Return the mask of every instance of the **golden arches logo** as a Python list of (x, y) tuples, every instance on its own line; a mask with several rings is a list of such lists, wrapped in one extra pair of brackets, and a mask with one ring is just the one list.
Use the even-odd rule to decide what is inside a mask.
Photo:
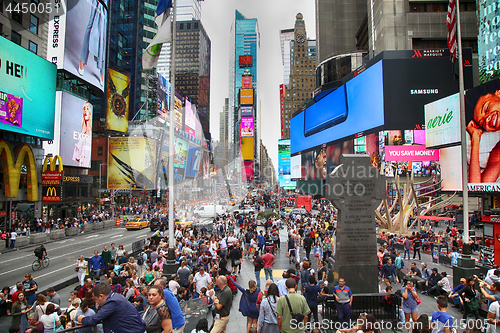
[(49, 164), (50, 166), (50, 171), (55, 171), (56, 166), (56, 162), (58, 162), (57, 167), (58, 165), (58, 170), (59, 172), (63, 172), (63, 164), (62, 159), (59, 155), (55, 155), (53, 158), (50, 156), (46, 156), (43, 164), (42, 171), (43, 172), (47, 171), (47, 168)]
[(4, 173), (5, 195), (7, 197), (14, 198), (18, 197), (19, 184), (20, 184), (21, 171), (23, 164), (26, 166), (27, 172), (27, 195), (29, 201), (38, 201), (38, 184), (36, 164), (32, 148), (28, 145), (24, 145), (15, 150), (19, 153), (14, 164), (14, 155), (9, 145), (6, 141), (0, 140), (0, 160), (1, 158)]
[(56, 197), (57, 195), (57, 191), (55, 187), (48, 187), (47, 189), (46, 196), (49, 197)]

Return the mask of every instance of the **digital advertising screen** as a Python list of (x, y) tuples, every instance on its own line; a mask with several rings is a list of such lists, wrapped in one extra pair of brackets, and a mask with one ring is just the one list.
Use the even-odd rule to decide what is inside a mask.
[(60, 10), (52, 10), (49, 15), (47, 55), (47, 59), (56, 64), (58, 69), (63, 69), (80, 78), (103, 92), (104, 89), (107, 30), (108, 10), (108, 0), (89, 0), (85, 1), (73, 0), (62, 1), (58, 0), (50, 0), (49, 3), (53, 9), (60, 8)]
[(254, 125), (254, 118), (252, 117), (243, 117), (241, 118), (240, 127), (240, 136), (243, 137), (253, 137), (255, 136)]
[(183, 100), (180, 94), (176, 92), (175, 99), (175, 108), (174, 106), (175, 112), (175, 125), (178, 129), (182, 129), (183, 127), (183, 119), (184, 115), (183, 104)]
[(242, 88), (245, 89), (251, 89), (253, 87), (252, 84), (252, 76), (248, 75), (244, 75), (243, 77), (242, 75)]
[(477, 2), (478, 35), (477, 36), (479, 68), (479, 77), (481, 84), (500, 77), (500, 54), (498, 53), (499, 41), (495, 36), (497, 36), (499, 29), (498, 22), (499, 14), (497, 1), (493, 0), (482, 0)]
[(171, 88), (170, 84), (167, 79), (160, 74), (158, 74), (158, 112), (157, 116), (162, 122), (169, 123), (169, 115), (168, 113), (170, 109), (170, 92)]
[(203, 178), (204, 180), (208, 180), (210, 177), (210, 162), (209, 153), (206, 151), (203, 152), (202, 168), (203, 174)]
[(240, 105), (252, 105), (254, 104), (253, 93), (253, 89), (240, 89)]
[(290, 140), (279, 140), (278, 143), (278, 173), (281, 174), (289, 174), (291, 173), (290, 150)]
[(254, 161), (252, 160), (248, 161), (243, 161), (243, 180), (246, 181), (253, 181), (254, 177)]
[(302, 168), (301, 163), (301, 156), (300, 154), (298, 155), (292, 156), (290, 160), (291, 162), (291, 179), (301, 179), (302, 175), (301, 173)]
[(177, 137), (175, 137), (174, 146), (174, 167), (181, 168), (185, 169), (185, 166), (187, 158), (188, 148), (188, 144), (186, 140), (181, 139)]
[(439, 149), (428, 149), (424, 146), (416, 145), (405, 145), (401, 146), (385, 146), (385, 161), (439, 161)]
[[(328, 174), (332, 173), (335, 168), (340, 164), (340, 159), (341, 155), (346, 154), (354, 154), (354, 149), (353, 140), (349, 140), (342, 143), (333, 144), (329, 145), (325, 148), (317, 149), (315, 152), (316, 156), (314, 161), (315, 163), (315, 173), (317, 174), (325, 172)], [(325, 179), (325, 177), (323, 176), (315, 179)]]
[(255, 144), (255, 140), (254, 137), (242, 137), (241, 140), (241, 158), (244, 160), (252, 160), (254, 159), (255, 147), (254, 149)]
[(0, 130), (24, 134), (48, 140), (52, 140), (54, 136), (55, 107), (56, 99), (56, 81), (57, 69), (55, 65), (5, 38), (0, 38)]
[(327, 95), (302, 112), (292, 118), (290, 124), (291, 154), (317, 146), (351, 136), (357, 133), (370, 130), (384, 125), (383, 74), (382, 61), (379, 61), (343, 85)]
[(448, 191), (462, 191), (462, 185), (461, 150), (461, 146), (454, 146), (440, 149), (440, 162), (442, 185), (443, 190)]
[(129, 104), (130, 82), (130, 78), (129, 76), (111, 69), (108, 69), (107, 91), (106, 120), (106, 129), (122, 132), (128, 132)]
[(168, 174), (169, 151), (169, 138), (165, 136), (163, 141), (160, 155), (159, 174), (163, 176), (167, 176)]
[(461, 140), (460, 121), (460, 109), (459, 94), (457, 93), (450, 96), (446, 97), (425, 105), (424, 107), (425, 113), (425, 134), (426, 146), (429, 148), (438, 148), (446, 146), (450, 146), (459, 144)]
[(279, 174), (278, 177), (280, 187), (281, 187), (286, 190), (294, 190), (296, 187), (296, 181), (292, 181), (291, 178), (292, 177), (288, 174)]
[(90, 168), (91, 161), (92, 139), (92, 124), (93, 106), (89, 102), (63, 91), (62, 94), (60, 136), (60, 150), (59, 154), (63, 160), (63, 164), (67, 166)]
[(240, 113), (241, 117), (253, 117), (253, 106), (241, 106), (240, 109)]
[(251, 55), (240, 55), (238, 60), (239, 66), (240, 68), (251, 67), (252, 67), (253, 63), (253, 56)]
[[(154, 183), (155, 175), (155, 144), (154, 140), (150, 140), (143, 138), (124, 138), (109, 138), (107, 185), (107, 189), (131, 188), (135, 185), (139, 188), (145, 188), (148, 190), (156, 188)], [(125, 185), (131, 185), (128, 187)]]
[(195, 134), (195, 129), (196, 115), (195, 110), (193, 110), (194, 105), (186, 98), (185, 101), (185, 128), (185, 132), (189, 134), (194, 136)]
[(202, 152), (200, 149), (193, 146), (189, 145), (188, 155), (186, 163), (186, 166), (185, 177), (195, 178), (197, 176), (201, 166), (202, 158)]

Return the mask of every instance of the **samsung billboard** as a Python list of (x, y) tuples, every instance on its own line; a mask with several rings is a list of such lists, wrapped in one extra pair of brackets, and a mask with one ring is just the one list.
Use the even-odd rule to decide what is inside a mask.
[[(312, 100), (302, 112), (295, 113), (290, 123), (291, 154), (306, 151), (328, 143), (348, 140), (385, 129), (398, 130), (418, 129), (424, 127), (424, 105), (457, 92), (458, 82), (453, 74), (448, 50), (409, 50), (407, 51), (384, 51), (357, 70), (346, 76), (341, 86), (335, 90), (316, 96), (313, 104)], [(464, 81), (466, 89), (472, 87), (472, 66), (464, 65)], [(470, 64), (472, 60), (472, 49), (464, 49), (464, 59)]]

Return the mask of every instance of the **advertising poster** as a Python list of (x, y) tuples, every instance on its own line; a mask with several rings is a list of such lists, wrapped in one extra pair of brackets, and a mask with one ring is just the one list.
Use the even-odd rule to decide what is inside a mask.
[(50, 140), (54, 139), (54, 126), (56, 87), (56, 77), (57, 71), (56, 66), (31, 52), (5, 38), (0, 38), (0, 129)]
[(414, 145), (408, 146), (385, 146), (385, 161), (439, 161), (439, 150), (433, 149), (428, 149), (424, 146)]
[(458, 93), (427, 104), (424, 106), (425, 118), (425, 136), (427, 148), (437, 148), (459, 144), (461, 140), (460, 125), (460, 110), (459, 95)]
[[(47, 59), (56, 64), (58, 69), (64, 69), (102, 91), (104, 87), (107, 29), (108, 0), (88, 0), (84, 1), (74, 0), (67, 0), (65, 4), (67, 8), (60, 13), (54, 10), (49, 17), (49, 40), (47, 54)], [(58, 0), (50, 0), (51, 8), (58, 8), (62, 2)]]
[(183, 106), (182, 97), (176, 91), (175, 100), (175, 127), (179, 129), (182, 129), (183, 127)]
[(240, 89), (240, 105), (253, 105), (254, 100), (253, 99), (253, 89)]
[(315, 151), (311, 151), (304, 153), (304, 151), (301, 155), (301, 169), (302, 167), (301, 178), (303, 180), (314, 180), (316, 176), (315, 171), (315, 166), (314, 161)]
[(253, 117), (253, 106), (242, 106), (241, 105), (240, 110), (241, 117)]
[(291, 179), (301, 179), (302, 175), (301, 159), (301, 155), (294, 155), (296, 156), (292, 156), (290, 160), (291, 162)]
[(290, 155), (290, 140), (279, 140), (278, 143), (278, 173), (281, 174), (290, 174), (291, 172)]
[(130, 77), (112, 69), (108, 69), (107, 91), (106, 122), (106, 129), (122, 132), (127, 132), (128, 130), (129, 107)]
[(244, 160), (252, 160), (254, 159), (255, 145), (255, 141), (254, 137), (242, 137), (241, 140), (241, 158)]
[(204, 180), (208, 180), (210, 177), (210, 164), (209, 153), (206, 151), (203, 152), (202, 168), (203, 174), (203, 178)]
[(254, 161), (253, 160), (251, 161), (243, 161), (243, 181), (253, 181), (254, 177), (254, 170), (253, 165)]
[(142, 138), (109, 138), (108, 174), (107, 185), (107, 189), (131, 188), (134, 184), (139, 188), (145, 188), (150, 190), (155, 188), (154, 182), (155, 176), (155, 141)]
[(168, 176), (168, 171), (169, 151), (169, 138), (165, 136), (162, 145), (162, 147), (160, 155), (159, 174), (163, 176)]
[(92, 139), (92, 124), (93, 106), (87, 101), (83, 100), (68, 93), (62, 92), (61, 114), (60, 143), (60, 155), (63, 160), (63, 164), (67, 166), (90, 168), (91, 161)]
[(158, 116), (159, 120), (168, 124), (169, 120), (169, 116), (168, 112), (170, 109), (170, 88), (171, 90), (170, 84), (164, 76), (158, 74)]
[(241, 118), (240, 129), (240, 136), (243, 137), (254, 137), (254, 118), (252, 117), (243, 117)]
[(286, 174), (279, 174), (278, 177), (280, 187), (281, 187), (286, 190), (294, 190), (296, 187), (296, 182), (291, 180), (291, 176)]
[(424, 130), (414, 130), (414, 142), (415, 144), (426, 145), (426, 131)]
[[(324, 154), (318, 150), (316, 151), (316, 155), (315, 172), (318, 173), (318, 171), (324, 171), (329, 174), (339, 165), (340, 161), (340, 156), (343, 154), (354, 154), (354, 145), (352, 139), (343, 143), (334, 144), (327, 146)], [(321, 162), (320, 158), (324, 158), (325, 162), (323, 166), (325, 170), (320, 169), (321, 167)]]
[(192, 102), (190, 102), (186, 97), (185, 102), (185, 128), (185, 132), (189, 134), (194, 136), (195, 134), (195, 130), (196, 126), (195, 125), (196, 119), (196, 115), (195, 110), (192, 109), (196, 107), (190, 103)]
[(188, 155), (186, 163), (186, 166), (185, 177), (196, 178), (200, 169), (202, 158), (202, 152), (200, 149), (190, 145), (189, 148)]
[(499, 30), (498, 19), (499, 14), (497, 1), (493, 0), (484, 0), (480, 1), (476, 1), (477, 5), (478, 33), (477, 39), (479, 63), (479, 77), (481, 84), (500, 77), (500, 55), (498, 52), (499, 41), (496, 37)]
[(184, 140), (177, 137), (176, 136), (174, 143), (174, 167), (180, 168), (184, 169), (186, 164), (188, 149), (188, 145), (187, 141)]
[(379, 148), (378, 146), (379, 142), (378, 138), (378, 134), (374, 133), (367, 136), (366, 137), (366, 152), (370, 157), (371, 164), (379, 170), (380, 170), (380, 161)]
[(242, 76), (242, 88), (245, 89), (251, 89), (252, 87), (252, 76)]

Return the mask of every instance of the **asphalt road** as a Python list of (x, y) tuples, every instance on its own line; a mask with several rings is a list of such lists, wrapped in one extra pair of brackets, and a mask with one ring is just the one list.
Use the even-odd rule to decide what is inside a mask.
[(18, 281), (22, 281), (25, 273), (31, 273), (41, 289), (59, 280), (76, 276), (74, 268), (77, 260), (80, 255), (88, 257), (93, 255), (94, 250), (102, 251), (104, 245), (107, 245), (110, 249), (110, 245), (113, 241), (117, 246), (122, 243), (127, 251), (131, 251), (133, 242), (149, 237), (153, 233), (148, 229), (127, 231), (124, 227), (120, 227), (110, 229), (81, 234), (77, 236), (64, 238), (58, 241), (46, 244), (47, 251), (50, 258), (50, 263), (49, 267), (33, 272), (31, 266), (35, 259), (33, 246), (28, 247), (17, 251), (8, 252), (0, 254), (0, 287), (7, 286), (13, 286)]

